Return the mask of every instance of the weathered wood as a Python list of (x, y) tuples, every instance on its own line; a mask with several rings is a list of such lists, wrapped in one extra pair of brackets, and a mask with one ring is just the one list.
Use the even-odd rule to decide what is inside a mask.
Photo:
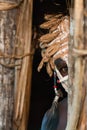
[[(80, 117), (83, 114), (81, 114), (84, 102), (85, 96), (84, 90), (85, 88), (83, 85), (84, 72), (84, 68), (85, 64), (84, 59), (81, 55), (79, 56), (78, 57), (76, 53), (74, 56), (72, 56), (73, 52), (73, 48), (80, 49), (83, 49), (84, 48), (83, 31), (83, 9), (84, 5), (83, 0), (77, 1), (79, 0), (76, 0), (75, 2), (74, 19), (74, 40), (73, 45), (69, 46), (71, 47), (73, 47), (69, 49), (72, 51), (71, 58), (69, 58), (73, 61), (70, 61), (72, 65), (70, 67), (72, 68), (69, 68), (71, 73), (69, 76), (70, 76), (70, 80), (69, 81), (71, 88), (70, 88), (72, 93), (71, 94), (70, 96), (69, 94), (69, 98), (72, 98), (68, 100), (72, 101), (71, 102), (69, 110), (68, 122), (67, 125), (66, 130), (77, 130), (78, 125)], [(78, 11), (79, 8), (79, 13)], [(70, 112), (71, 110), (71, 114)]]
[[(12, 120), (13, 112), (14, 96), (14, 68), (11, 68), (5, 67), (2, 65), (0, 65), (0, 130), (12, 130)], [(16, 25), (15, 26), (16, 16), (17, 11), (15, 8), (14, 10), (6, 11), (0, 11), (0, 52), (2, 52), (8, 54), (12, 54), (15, 41), (15, 37)], [(2, 58), (1, 60), (0, 58), (0, 62), (5, 63), (7, 66), (8, 64), (13, 62), (14, 64), (14, 60), (10, 60), (9, 58)]]
[[(18, 61), (22, 63), (21, 65), (22, 65), (18, 73), (18, 70), (17, 72), (17, 76), (16, 80), (17, 84), (16, 89), (16, 102), (15, 106), (14, 123), (14, 130), (26, 130), (27, 128), (28, 119), (29, 109), (30, 94), (31, 84), (32, 68), (32, 63), (33, 59), (32, 55), (28, 55), (23, 58), (22, 62), (20, 61)], [(18, 36), (17, 34), (18, 42), (20, 43), (17, 52), (17, 54), (23, 54), (21, 53), (27, 54), (25, 53), (30, 54), (32, 50), (31, 40), (32, 34), (32, 14), (33, 0), (25, 0), (22, 4), (22, 5), (19, 11), (19, 19), (17, 28), (17, 32)], [(24, 50), (21, 51), (20, 48)], [(17, 128), (16, 126), (17, 124)]]
[[(83, 106), (81, 114), (80, 119), (78, 126), (78, 130), (86, 130), (87, 128), (87, 122), (86, 124), (87, 120), (87, 53), (86, 54), (84, 58), (85, 62), (85, 67), (83, 80), (84, 92), (83, 94), (85, 99), (84, 98), (85, 102), (84, 100), (84, 106)], [(83, 13), (84, 19), (84, 33), (83, 31), (84, 37), (84, 50), (83, 51), (87, 52), (87, 16), (86, 14), (87, 8), (87, 0), (85, 0), (84, 3), (84, 15)]]
[[(85, 68), (84, 81), (84, 85), (86, 89), (86, 90), (85, 93), (86, 91), (85, 104), (85, 119), (86, 117), (85, 124), (85, 130), (87, 130), (87, 56), (86, 54), (85, 63)], [(87, 51), (87, 15), (85, 15), (84, 18), (84, 42), (85, 48)], [(87, 14), (87, 0), (84, 0), (84, 10)]]

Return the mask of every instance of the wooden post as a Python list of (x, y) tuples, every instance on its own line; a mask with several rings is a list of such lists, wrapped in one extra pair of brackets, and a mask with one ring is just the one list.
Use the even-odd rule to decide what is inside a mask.
[[(84, 80), (84, 84), (86, 89), (85, 93), (86, 91), (85, 104), (85, 113), (84, 111), (85, 117), (85, 130), (87, 129), (87, 78), (86, 80), (87, 74), (87, 56), (86, 54), (85, 61), (85, 69)], [(87, 51), (87, 0), (84, 0), (84, 42), (85, 48)], [(86, 11), (86, 15), (85, 13)]]
[(19, 10), (19, 19), (17, 28), (17, 32), (18, 42), (20, 43), (17, 52), (17, 54), (21, 53), (21, 52), (20, 48), (22, 47), (24, 55), (25, 55), (22, 60), (21, 63), (21, 67), (19, 71), (19, 73), (17, 70), (16, 81), (17, 79), (16, 84), (16, 95), (14, 114), (14, 130), (26, 130), (27, 128), (28, 119), (29, 113), (29, 105), (30, 97), (31, 85), (32, 69), (32, 60), (33, 62), (32, 49), (32, 18), (33, 0), (24, 0), (24, 2), (22, 4), (21, 8)]
[[(28, 123), (29, 111), (30, 101), (31, 89), (31, 85), (32, 71), (32, 67), (33, 57), (31, 54), (29, 57), (25, 57), (27, 58), (23, 60), (26, 60), (26, 63), (28, 59), (27, 74), (26, 72), (27, 75), (26, 76), (27, 80), (26, 78), (27, 81), (25, 93), (25, 97), (23, 105), (24, 109), (23, 110), (22, 120), (20, 126), (18, 130), (27, 130)], [(25, 54), (27, 52), (31, 53), (33, 48), (32, 47), (32, 19), (33, 5), (33, 0), (27, 0), (27, 12), (30, 12), (26, 14), (29, 14), (25, 17), (28, 17), (28, 21), (27, 19), (25, 25), (26, 25), (25, 32), (25, 36), (26, 42), (29, 42), (25, 44), (29, 44), (25, 47), (27, 47), (27, 49), (25, 49)]]
[[(70, 76), (69, 83), (71, 91), (71, 96), (69, 93), (69, 100), (70, 100), (69, 104), (71, 109), (69, 109), (68, 121), (67, 125), (66, 130), (86, 130), (85, 126), (86, 124), (85, 119), (85, 97), (86, 93), (85, 93), (87, 81), (85, 84), (84, 79), (85, 71), (84, 73), (86, 62), (85, 64), (84, 54), (84, 50), (85, 46), (84, 37), (83, 23), (84, 19), (83, 20), (84, 16), (84, 0), (75, 0), (74, 11), (74, 27), (73, 25), (74, 30), (73, 45), (71, 42), (70, 49), (71, 53), (69, 60), (73, 60), (68, 62), (71, 64), (69, 70), (70, 68), (69, 73), (71, 72), (72, 73), (68, 75)], [(86, 53), (87, 55), (87, 52)]]
[(0, 0), (0, 56), (2, 56), (2, 58), (0, 58), (0, 130), (12, 130), (13, 107), (14, 103), (14, 71), (14, 67), (10, 68), (10, 65), (14, 64), (14, 59), (6, 58), (5, 58), (4, 54), (8, 55), (12, 55), (14, 50), (15, 42), (16, 27), (16, 23), (17, 9), (14, 9), (15, 6), (16, 8), (19, 4), (20, 0)]

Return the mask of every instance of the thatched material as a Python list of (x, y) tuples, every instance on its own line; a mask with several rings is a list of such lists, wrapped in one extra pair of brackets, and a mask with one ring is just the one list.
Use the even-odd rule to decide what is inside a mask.
[[(49, 76), (52, 76), (52, 74), (54, 67), (54, 61), (59, 58), (63, 58), (64, 56), (68, 54), (68, 44), (69, 38), (68, 40), (69, 32), (69, 16), (64, 16), (61, 14), (57, 15), (47, 15), (46, 14), (45, 19), (48, 21), (39, 26), (44, 29), (49, 29), (49, 33), (44, 35), (40, 37), (39, 42), (40, 40), (40, 47), (42, 50), (41, 55), (42, 53), (42, 59), (38, 67), (38, 71), (40, 71), (44, 64), (45, 62), (46, 64), (47, 74), (48, 72)], [(65, 49), (67, 50), (64, 50)]]
[(0, 11), (3, 11), (15, 8), (19, 6), (22, 2), (24, 0), (12, 0), (14, 1), (8, 0), (0, 0)]

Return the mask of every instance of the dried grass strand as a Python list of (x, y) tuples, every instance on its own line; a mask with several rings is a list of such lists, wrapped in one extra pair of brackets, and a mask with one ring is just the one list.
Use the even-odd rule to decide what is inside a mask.
[(39, 41), (42, 43), (45, 43), (50, 42), (55, 38), (56, 38), (59, 33), (58, 31), (54, 33), (49, 33), (44, 35), (40, 37)]
[[(54, 70), (54, 65), (53, 61), (57, 58), (64, 58), (64, 55), (68, 54), (68, 50), (67, 48), (69, 39), (68, 34), (69, 34), (68, 29), (65, 28), (69, 27), (69, 23), (68, 25), (69, 22), (66, 22), (69, 20), (68, 16), (64, 16), (60, 14), (61, 15), (49, 15), (45, 16), (45, 19), (48, 20), (48, 21), (42, 24), (41, 25), (40, 27), (44, 29), (49, 29), (49, 33), (41, 36), (39, 40), (40, 42), (40, 48), (42, 49), (41, 53), (42, 57), (42, 59), (38, 67), (38, 71), (40, 71), (44, 64), (45, 62), (46, 66), (47, 72), (49, 75), (50, 77), (52, 73), (53, 68)], [(65, 47), (67, 49), (64, 52), (62, 51)], [(57, 53), (58, 51), (59, 53)], [(58, 54), (58, 56), (56, 55)], [(66, 35), (63, 35), (64, 34)]]
[(47, 14), (44, 16), (45, 20), (49, 20), (53, 18), (57, 18), (57, 19), (62, 17), (64, 15), (62, 14), (56, 14), (58, 15), (52, 14), (54, 15), (50, 14)]
[(15, 2), (10, 2), (12, 1), (2, 2), (4, 1), (1, 2), (0, 0), (0, 11), (2, 11), (12, 9), (17, 7), (21, 4), (23, 0), (21, 0), (19, 3)]
[[(20, 17), (19, 16), (18, 29), (17, 27), (18, 32), (17, 32), (19, 37), (22, 38), (20, 37), (24, 37), (24, 41), (26, 41), (24, 45), (23, 44), (24, 48), (24, 53), (30, 53), (31, 47), (30, 42), (31, 44), (31, 20), (32, 20), (31, 16), (32, 12), (31, 9), (32, 11), (32, 7), (31, 3), (33, 3), (28, 0), (24, 0), (23, 6), (21, 8), (21, 12), (22, 10)], [(23, 115), (24, 106), (25, 96), (28, 79), (28, 75), (27, 77), (28, 73), (29, 65), (30, 56), (23, 58), (21, 71), (20, 72), (18, 84), (17, 89), (18, 92), (17, 93), (16, 105), (14, 106), (16, 106), (15, 111), (15, 120), (21, 120)], [(25, 25), (27, 26), (24, 26)]]

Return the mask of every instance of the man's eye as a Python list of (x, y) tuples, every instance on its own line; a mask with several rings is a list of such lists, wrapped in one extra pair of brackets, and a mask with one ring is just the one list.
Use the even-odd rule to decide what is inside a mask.
[(61, 70), (59, 70), (62, 75), (62, 76), (66, 76), (68, 73), (68, 67), (66, 66), (63, 67), (59, 69)]
[(67, 67), (63, 67), (61, 70), (61, 71), (66, 72), (68, 71), (68, 68)]

